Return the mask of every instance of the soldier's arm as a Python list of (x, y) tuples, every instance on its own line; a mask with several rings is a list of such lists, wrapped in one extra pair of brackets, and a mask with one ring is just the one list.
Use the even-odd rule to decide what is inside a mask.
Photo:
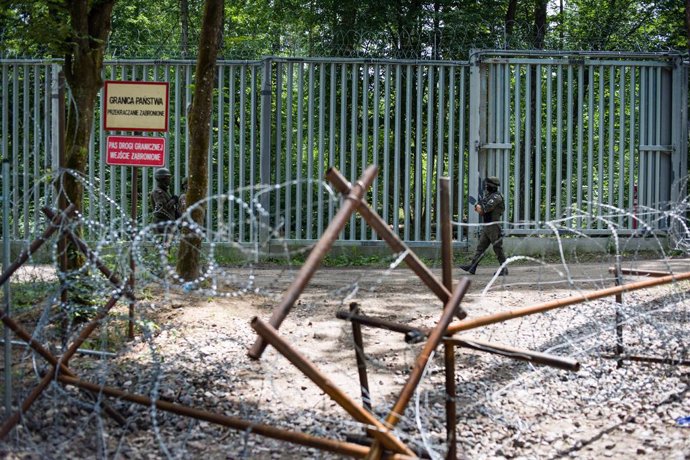
[(492, 194), (486, 202), (482, 207), (484, 213), (492, 212), (500, 203), (502, 201), (501, 197), (497, 194)]

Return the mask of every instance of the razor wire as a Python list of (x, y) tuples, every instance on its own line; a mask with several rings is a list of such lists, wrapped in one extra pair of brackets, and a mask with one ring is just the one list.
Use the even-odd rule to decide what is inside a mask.
[[(213, 196), (193, 205), (176, 223), (171, 235), (162, 235), (155, 224), (136, 225), (130, 215), (81, 175), (68, 171), (56, 177), (45, 176), (35, 186), (47, 181), (61, 194), (65, 173), (80, 183), (89, 200), (117, 208), (120, 217), (106, 222), (87, 221), (78, 214), (67, 224), (70, 230), (90, 233), (90, 249), (125, 281), (131, 275), (129, 257), (136, 262), (135, 340), (126, 340), (127, 302), (119, 302), (69, 365), (84, 380), (148, 397), (311, 435), (341, 440), (366, 435), (367, 426), (354, 420), (279, 353), (270, 348), (258, 362), (245, 353), (256, 337), (248, 323), (251, 316), (267, 317), (297, 273), (307, 251), (281, 239), (280, 222), (268, 223), (262, 204), (267, 195), (305, 184), (296, 181)], [(456, 350), (458, 451), (470, 458), (513, 457), (545, 458), (610, 451), (625, 454), (628, 442), (637, 454), (668, 456), (687, 454), (690, 448), (685, 429), (674, 422), (688, 413), (688, 367), (677, 364), (688, 361), (689, 284), (685, 281), (623, 294), (621, 303), (609, 297), (463, 332), (461, 336), (578, 359), (580, 372), (567, 372), (472, 350)], [(337, 458), (341, 456), (252, 434), (120, 399), (86, 393), (54, 381), (23, 416), (15, 430), (0, 445), (3, 455), (48, 457), (219, 458)], [(559, 247), (557, 260), (530, 254), (518, 244), (507, 262), (510, 277), (473, 277), (474, 288), (461, 304), (474, 317), (614, 286), (615, 278), (608, 266), (657, 269), (670, 273), (687, 272), (687, 197), (669, 206), (636, 210), (641, 234), (627, 237), (617, 234), (617, 217), (631, 212), (603, 206), (591, 215), (572, 209), (566, 219), (543, 223)], [(366, 314), (421, 327), (433, 327), (441, 313), (442, 303), (403, 267), (404, 254), (391, 253), (384, 267), (324, 269), (324, 277), (316, 273), (279, 332), (357, 402), (361, 398), (351, 326), (334, 315), (355, 301)], [(73, 273), (60, 273), (60, 238), (52, 238), (45, 253), (30, 260), (11, 280), (12, 316), (31, 330), (32, 338), (59, 356), (81, 327), (116, 289), (89, 260)], [(445, 458), (446, 447), (443, 354), (439, 348), (428, 362), (420, 385), (394, 432), (404, 443), (431, 458)], [(373, 412), (379, 420), (385, 419), (421, 348), (405, 342), (399, 333), (365, 327), (363, 353), (366, 358)], [(236, 229), (231, 225), (214, 231), (191, 220), (191, 208), (212, 202), (239, 205), (256, 231), (270, 236), (271, 245), (242, 245), (232, 239)], [(11, 365), (16, 406), (51, 368), (31, 349), (15, 345)], [(179, 280), (174, 266), (182, 227), (202, 237), (202, 274), (197, 280)], [(592, 262), (592, 256), (573, 241), (602, 244), (585, 235), (561, 234), (569, 218), (599, 219), (610, 234), (604, 240), (609, 253)], [(659, 358), (655, 363), (615, 360), (618, 326), (623, 328), (624, 355)], [(670, 248), (650, 230), (659, 219), (673, 223)], [(326, 182), (312, 181), (337, 208), (341, 199)], [(103, 413), (107, 402), (126, 418), (121, 427)], [(493, 273), (498, 265), (484, 260), (477, 272)], [(34, 237), (38, 237), (47, 224), (36, 221)], [(57, 207), (56, 202), (36, 203), (36, 207)], [(270, 257), (280, 258), (280, 264), (266, 264)]]
[[(241, 59), (256, 60), (266, 56), (289, 57), (322, 57), (431, 60), (467, 60), (472, 49), (578, 51), (672, 52), (684, 50), (679, 43), (674, 46), (671, 30), (641, 29), (633, 24), (617, 24), (615, 30), (608, 27), (592, 27), (577, 31), (577, 25), (565, 25), (552, 18), (546, 26), (540, 27), (529, 21), (516, 19), (507, 27), (503, 17), (479, 17), (475, 15), (461, 24), (444, 21), (433, 27), (422, 19), (418, 26), (407, 26), (398, 24), (394, 27), (327, 28), (302, 25), (303, 29), (287, 24), (268, 26), (274, 29), (267, 33), (263, 27), (255, 27), (250, 30), (233, 29), (224, 31), (225, 38), (219, 51), (219, 58), (234, 60)], [(109, 59), (138, 59), (148, 57), (162, 60), (194, 58), (198, 52), (199, 30), (188, 30), (188, 44), (181, 44), (182, 30), (167, 29), (159, 34), (150, 24), (145, 28), (115, 28), (108, 42), (106, 54)], [(22, 45), (13, 27), (0, 28), (0, 42), (5, 44), (0, 55), (3, 59), (28, 58), (40, 59), (52, 54), (47, 46), (33, 43)], [(18, 30), (27, 25), (21, 24)]]

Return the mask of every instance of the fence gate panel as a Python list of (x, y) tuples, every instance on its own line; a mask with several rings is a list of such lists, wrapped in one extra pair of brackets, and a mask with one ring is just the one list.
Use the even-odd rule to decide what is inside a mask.
[[(687, 168), (687, 125), (672, 121), (686, 116), (687, 92), (679, 89), (687, 74), (677, 57), (670, 55), (634, 55), (628, 56), (600, 54), (570, 56), (557, 54), (501, 56), (487, 51), (476, 56), (479, 97), (473, 113), (480, 117), (478, 128), (477, 172), (480, 176), (495, 175), (501, 178), (508, 211), (504, 229), (513, 235), (547, 231), (542, 222), (555, 221), (562, 228), (593, 235), (610, 233), (609, 225), (615, 225), (621, 232), (629, 234), (638, 231), (637, 217), (649, 209), (666, 209), (679, 193), (678, 179), (686, 176)], [(665, 230), (669, 223), (659, 219), (652, 224), (652, 230)]]

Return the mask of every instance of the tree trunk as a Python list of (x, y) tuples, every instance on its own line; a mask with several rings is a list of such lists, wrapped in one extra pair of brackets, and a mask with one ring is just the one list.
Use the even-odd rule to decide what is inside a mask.
[[(65, 164), (60, 166), (82, 173), (86, 172), (89, 145), (94, 119), (94, 109), (99, 92), (103, 84), (102, 75), (104, 53), (111, 28), (111, 20), (112, 10), (115, 0), (96, 2), (89, 8), (90, 1), (84, 0), (66, 2), (71, 21), (72, 35), (69, 39), (71, 44), (71, 52), (65, 55), (64, 72), (71, 94), (66, 121), (65, 144)], [(71, 175), (67, 174), (63, 178), (64, 194), (67, 201), (75, 204), (78, 211), (82, 211), (83, 195), (82, 185)], [(72, 242), (68, 242), (66, 266), (60, 266), (66, 272), (80, 267), (84, 262), (83, 257)]]
[(189, 7), (188, 0), (180, 0), (180, 10), (181, 32), (181, 50), (182, 58), (185, 59), (188, 57), (189, 51)]
[(509, 0), (508, 6), (505, 19), (505, 34), (506, 48), (511, 48), (510, 44), (515, 23), (516, 16), (517, 10), (517, 0)]
[[(208, 180), (207, 173), (209, 138), (214, 83), (216, 72), (216, 62), (219, 46), (219, 38), (223, 15), (224, 0), (206, 0), (205, 5), (195, 76), (195, 88), (192, 105), (189, 112), (190, 150), (187, 202), (191, 207), (191, 218), (199, 226), (203, 225), (206, 207), (194, 204), (205, 198)], [(188, 281), (196, 280), (200, 273), (200, 260), (201, 236), (185, 227), (178, 252), (177, 271), (181, 278)]]

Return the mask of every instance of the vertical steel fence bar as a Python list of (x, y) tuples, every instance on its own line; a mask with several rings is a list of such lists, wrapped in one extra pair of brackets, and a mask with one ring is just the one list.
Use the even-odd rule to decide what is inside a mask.
[[(443, 143), (446, 130), (445, 119), (445, 103), (446, 99), (445, 94), (445, 82), (446, 68), (443, 66), (439, 66), (438, 75), (438, 92), (437, 137), (436, 157), (437, 157), (436, 179), (437, 187), (436, 198), (434, 207), (436, 215), (436, 239), (439, 239), (442, 220), (441, 214), (438, 210), (441, 202), (441, 192), (439, 180), (444, 176), (444, 164), (450, 157), (444, 154), (444, 148)], [(448, 200), (448, 206), (446, 218), (450, 220), (450, 194)], [(452, 131), (448, 131), (448, 135), (451, 135)], [(446, 187), (448, 179), (446, 176)]]
[(653, 79), (652, 68), (645, 66), (643, 83), (644, 93), (643, 101), (644, 105), (644, 127), (640, 130), (644, 135), (644, 139), (641, 139), (640, 146), (640, 157), (644, 160), (640, 162), (640, 175), (641, 189), (640, 196), (642, 197), (641, 204), (648, 207), (652, 205), (651, 200), (651, 183), (650, 179), (652, 172), (652, 167), (650, 153), (645, 147), (654, 143), (652, 122), (653, 120)]
[[(370, 68), (368, 64), (363, 63), (361, 68), (362, 78), (361, 110), (360, 114), (361, 120), (361, 154), (360, 167), (362, 171), (365, 169), (368, 163), (367, 159), (368, 153), (368, 119), (369, 107), (368, 103), (369, 93), (369, 72)], [(366, 225), (361, 215), (358, 220), (360, 231), (360, 240), (363, 241), (367, 239), (366, 230)], [(375, 192), (374, 190), (366, 190), (365, 195)], [(354, 75), (353, 78), (358, 78)]]
[[(458, 196), (457, 199), (457, 207), (458, 221), (462, 222), (465, 209), (465, 147), (465, 122), (466, 100), (465, 95), (466, 73), (466, 67), (460, 68), (460, 79), (458, 91), (459, 95), (458, 112), (458, 150), (457, 183)], [(458, 225), (456, 237), (459, 241), (463, 239), (463, 228)]]
[[(11, 178), (13, 187), (15, 198), (11, 208), (12, 220), (12, 233), (20, 237), (19, 228), (19, 223), (20, 219), (18, 217), (20, 192), (19, 183), (19, 176), (20, 172), (19, 163), (20, 159), (19, 150), (20, 141), (19, 128), (19, 117), (15, 115), (12, 119), (12, 150), (11, 161), (12, 159)], [(15, 111), (19, 104), (19, 74), (18, 65), (12, 66), (12, 105)], [(24, 237), (27, 235), (20, 235)]]
[(325, 84), (325, 66), (322, 62), (319, 66), (319, 100), (318, 127), (319, 131), (318, 136), (318, 153), (317, 176), (315, 179), (316, 183), (317, 203), (317, 237), (323, 233), (324, 227), (324, 189), (321, 181), (324, 175), (325, 151), (325, 132), (326, 98), (325, 93), (326, 89)]
[(563, 78), (563, 65), (558, 63), (556, 81), (557, 86), (556, 90), (557, 106), (556, 125), (557, 123), (556, 134), (556, 155), (555, 202), (555, 210), (554, 219), (562, 219), (563, 177), (562, 178), (563, 153), (563, 87), (564, 83)]
[(629, 142), (628, 185), (628, 208), (633, 216), (628, 221), (627, 229), (632, 229), (636, 228), (635, 213), (636, 213), (635, 204), (635, 196), (637, 192), (637, 185), (635, 182), (635, 160), (638, 150), (635, 142), (636, 122), (635, 116), (637, 109), (637, 100), (635, 91), (637, 70), (632, 67), (630, 72), (629, 95), (629, 115), (628, 119), (629, 127)]
[[(182, 108), (183, 110), (181, 99), (181, 78), (180, 65), (175, 65), (173, 73), (174, 77), (173, 94), (172, 100), (174, 107), (175, 120), (173, 125), (174, 129), (174, 142), (172, 159), (174, 159), (174, 168), (179, 168), (181, 151), (181, 119), (183, 116), (186, 122), (187, 118), (186, 109), (183, 115)], [(172, 169), (175, 175), (179, 174), (179, 169)], [(171, 159), (169, 155), (167, 159)]]
[(400, 166), (401, 150), (402, 128), (402, 104), (401, 100), (402, 92), (402, 66), (398, 63), (395, 67), (395, 99), (395, 115), (393, 131), (394, 141), (393, 187), (392, 188), (393, 197), (392, 212), (393, 231), (399, 236), (400, 182)]
[(304, 66), (300, 63), (297, 68), (297, 103), (296, 126), (297, 133), (296, 156), (296, 171), (295, 176), (296, 180), (295, 213), (295, 239), (303, 239), (302, 230), (302, 186), (303, 176), (302, 172), (304, 151), (303, 146), (303, 111), (304, 95), (302, 83), (304, 79)]
[(613, 199), (614, 195), (615, 174), (618, 169), (615, 164), (614, 151), (615, 142), (614, 144), (615, 118), (615, 77), (616, 69), (613, 65), (608, 67), (609, 91), (608, 126), (608, 169), (607, 173), (608, 183), (608, 189), (607, 204), (609, 208), (608, 213), (610, 213), (614, 203)]
[[(496, 119), (503, 114), (497, 107), (501, 99), (498, 93), (497, 73), (495, 64), (488, 67), (488, 79), (487, 86), (489, 95), (493, 95), (489, 100), (487, 104), (486, 119), (486, 136), (480, 143), (480, 158), (485, 156), (487, 166), (485, 170), (480, 170), (480, 175), (484, 176), (495, 174), (496, 169), (495, 160), (495, 150), (490, 146), (496, 142), (496, 125), (500, 122)], [(480, 177), (481, 181), (485, 177)], [(482, 192), (478, 191), (478, 195)]]
[[(236, 122), (237, 118), (236, 83), (237, 66), (234, 65), (229, 67), (229, 102), (228, 111), (229, 117), (228, 138), (229, 150), (228, 154), (229, 158), (228, 165), (228, 188), (223, 192), (231, 194), (233, 199), (228, 202), (228, 238), (232, 240), (237, 234), (237, 228), (238, 216), (236, 215), (240, 207), (235, 199), (237, 197), (236, 184), (236, 167), (237, 163), (236, 159), (237, 153)], [(288, 237), (289, 225), (286, 221), (286, 237)]]
[[(568, 67), (567, 82), (568, 100), (566, 103), (566, 131), (566, 161), (565, 172), (566, 196), (565, 200), (566, 216), (568, 219), (568, 227), (573, 228), (573, 222), (570, 218), (573, 214), (572, 210), (573, 202), (573, 111), (575, 108), (573, 105), (573, 94), (574, 90), (573, 83), (573, 66), (569, 62)], [(583, 116), (578, 111), (578, 119)]]
[[(514, 137), (514, 144), (515, 166), (514, 175), (513, 206), (513, 215), (512, 222), (516, 224), (521, 221), (521, 212), (522, 199), (520, 191), (522, 180), (522, 139), (521, 135), (522, 115), (521, 65), (517, 63), (514, 67), (515, 82), (514, 85), (515, 88), (514, 93), (515, 97), (514, 108), (514, 119), (513, 124), (515, 132)], [(527, 110), (529, 110), (528, 101), (526, 104)]]
[(587, 173), (587, 223), (586, 227), (591, 228), (593, 209), (593, 165), (594, 155), (593, 151), (594, 145), (594, 88), (595, 81), (594, 78), (594, 68), (592, 64), (588, 68), (588, 98), (587, 102), (588, 108), (588, 150)]
[(597, 170), (598, 184), (598, 190), (596, 204), (597, 229), (601, 229), (603, 225), (602, 216), (602, 210), (604, 186), (604, 143), (605, 135), (604, 131), (605, 125), (605, 90), (605, 73), (603, 65), (598, 65), (598, 80), (599, 84), (598, 101), (598, 147), (597, 154), (598, 166)]
[[(102, 153), (106, 142), (106, 134), (104, 128), (105, 90), (101, 87), (98, 102), (98, 107), (96, 113), (97, 118), (94, 119), (93, 128), (91, 135), (91, 139), (99, 138), (98, 149), (96, 149), (93, 142), (90, 143), (87, 163), (88, 165), (88, 182), (93, 185), (92, 191), (96, 193), (96, 179), (100, 184), (102, 175), (98, 173), (101, 168)], [(103, 222), (101, 216), (95, 216), (96, 212), (100, 213), (101, 206), (98, 206), (99, 211), (96, 211), (96, 200), (100, 201), (102, 194), (97, 197), (88, 197), (88, 208), (86, 212), (89, 218), (99, 222)], [(101, 71), (105, 81), (107, 79), (107, 74), (108, 68), (106, 67)]]
[(552, 198), (553, 179), (552, 174), (553, 146), (552, 142), (553, 114), (553, 100), (552, 65), (548, 64), (545, 68), (546, 88), (546, 109), (545, 136), (546, 140), (545, 159), (545, 178), (544, 182), (545, 190), (545, 198), (544, 207), (545, 209), (544, 218), (547, 222), (552, 220), (552, 215), (551, 211), (553, 203)]
[[(51, 119), (52, 95), (51, 91), (52, 79), (51, 65), (47, 64), (43, 66), (45, 75), (43, 87), (44, 100), (43, 109), (44, 116), (43, 125), (43, 169), (47, 174), (50, 170), (52, 146), (51, 141)], [(51, 198), (53, 190), (52, 185), (47, 181), (44, 183), (43, 194), (47, 202), (52, 202)], [(99, 220), (103, 222), (104, 214), (103, 206), (99, 206)], [(103, 181), (99, 181), (99, 187), (103, 187)]]
[[(123, 217), (128, 207), (128, 187), (126, 170), (129, 168), (118, 165), (115, 169), (119, 179), (119, 197), (117, 213), (114, 219), (119, 219)], [(126, 66), (123, 75), (125, 81), (133, 81), (137, 79), (137, 69), (134, 64), (128, 67), (132, 70), (128, 77), (127, 68)]]
[(319, 236), (323, 233), (324, 225), (324, 189), (321, 181), (324, 175), (325, 151), (325, 140), (326, 92), (325, 80), (326, 72), (324, 63), (319, 63), (319, 100), (318, 127), (319, 131), (318, 136), (318, 158), (316, 182), (317, 204), (317, 235)]
[[(275, 144), (273, 150), (275, 153), (275, 159), (274, 172), (275, 176), (274, 183), (276, 187), (275, 192), (274, 228), (278, 231), (284, 223), (284, 217), (283, 210), (286, 209), (283, 205), (283, 194), (284, 190), (283, 181), (283, 163), (288, 164), (290, 159), (284, 151), (283, 112), (283, 67), (281, 63), (273, 62), (273, 70), (275, 77), (275, 82), (273, 96), (275, 99), (275, 107), (274, 118), (276, 127), (274, 140)], [(233, 125), (232, 120), (232, 115), (230, 112), (229, 121), (229, 130), (231, 130)], [(282, 227), (282, 232), (287, 232), (286, 227)], [(282, 234), (287, 239), (287, 233)], [(225, 190), (221, 192), (227, 193)]]
[[(619, 162), (618, 171), (619, 175), (617, 207), (622, 210), (625, 210), (625, 203), (624, 198), (626, 170), (626, 154), (625, 143), (626, 131), (625, 127), (626, 97), (625, 75), (627, 67), (621, 67), (619, 75), (619, 89), (618, 91), (620, 100), (619, 103), (619, 118), (618, 123), (619, 127), (618, 146), (618, 154)], [(619, 228), (623, 228), (624, 221), (623, 216), (624, 212), (620, 212), (617, 222)]]
[(30, 157), (29, 144), (30, 131), (29, 116), (29, 103), (30, 99), (29, 86), (30, 74), (28, 65), (22, 65), (22, 75), (23, 79), (22, 86), (22, 157), (23, 163), (22, 184), (23, 188), (22, 199), (22, 210), (23, 232), (24, 238), (30, 238), (30, 223), (29, 200), (30, 174), (29, 161)]
[[(426, 123), (427, 127), (426, 132), (426, 170), (425, 179), (421, 179), (424, 186), (424, 209), (423, 213), (424, 217), (424, 241), (431, 241), (431, 228), (432, 212), (431, 199), (433, 191), (432, 190), (434, 156), (433, 139), (434, 85), (434, 67), (430, 65), (428, 68), (427, 104)], [(424, 171), (419, 172), (424, 173)]]
[(511, 170), (510, 165), (514, 150), (510, 147), (505, 147), (511, 145), (511, 137), (510, 132), (511, 120), (510, 116), (512, 95), (511, 90), (512, 86), (511, 77), (511, 67), (508, 63), (503, 65), (503, 78), (504, 96), (503, 111), (504, 109), (502, 132), (502, 144), (504, 144), (500, 153), (503, 164), (501, 177), (506, 201), (505, 206), (508, 213), (503, 217), (504, 221), (503, 228), (508, 230), (510, 218), (509, 220), (512, 207), (511, 192)]
[[(3, 129), (2, 190), (2, 213), (3, 255), (2, 265), (4, 273), (8, 271), (10, 266), (11, 235), (10, 234), (10, 176), (11, 160), (7, 157), (6, 148), (6, 130)], [(5, 418), (9, 417), (12, 413), (12, 343), (10, 329), (5, 323), (3, 326), (4, 350), (4, 382), (3, 391), (4, 395)], [(6, 316), (10, 317), (12, 313), (11, 306), (11, 297), (10, 282), (3, 283), (4, 306), (4, 311)], [(4, 127), (7, 112), (3, 110), (3, 127)], [(7, 98), (3, 97), (3, 109)]]
[(239, 189), (237, 195), (240, 200), (240, 206), (238, 206), (238, 227), (237, 236), (239, 242), (246, 242), (247, 240), (245, 229), (245, 209), (242, 205), (247, 202), (246, 197), (247, 192), (246, 187), (246, 93), (245, 91), (247, 78), (246, 73), (246, 66), (242, 65), (240, 68), (240, 76), (239, 99), (238, 103), (239, 121), (238, 138), (239, 142), (238, 159), (238, 183), (236, 187)]
[[(41, 106), (40, 101), (42, 96), (40, 83), (41, 75), (39, 66), (33, 66), (33, 120), (33, 142), (32, 146), (33, 168), (33, 176), (37, 181), (42, 175), (39, 166), (41, 157), (40, 138), (40, 131), (41, 121), (45, 118), (45, 114), (41, 112)], [(33, 190), (33, 202), (38, 204), (41, 196), (40, 191), (41, 183), (34, 183)], [(39, 221), (39, 206), (35, 205), (33, 211), (33, 221), (36, 225)]]
[[(525, 152), (524, 185), (524, 214), (526, 222), (531, 220), (532, 200), (532, 192), (531, 181), (534, 177), (532, 173), (532, 125), (533, 125), (531, 104), (533, 95), (532, 92), (532, 76), (534, 64), (526, 64), (525, 93), (525, 99), (526, 103), (525, 114)], [(535, 215), (534, 221), (537, 222), (538, 220)], [(537, 209), (536, 204), (534, 209)]]
[(422, 139), (423, 131), (422, 127), (423, 115), (423, 70), (422, 66), (417, 66), (416, 93), (415, 144), (414, 191), (414, 241), (420, 241), (421, 235), (421, 216), (422, 212), (421, 208), (422, 200), (421, 202), (422, 192), (421, 186), (422, 178)]
[[(584, 132), (584, 109), (584, 76), (585, 66), (581, 63), (578, 67), (578, 88), (577, 90), (578, 94), (577, 111), (578, 115), (577, 140), (577, 163), (576, 167), (577, 173), (576, 202), (578, 216), (582, 215), (583, 205), (583, 174), (584, 162), (583, 154)], [(578, 230), (582, 229), (582, 220), (579, 216), (575, 223)]]
[(406, 91), (405, 130), (405, 157), (404, 192), (403, 206), (404, 214), (404, 240), (410, 240), (410, 217), (411, 183), (410, 185), (412, 155), (411, 150), (412, 128), (412, 91), (413, 69), (411, 65), (407, 65)]
[[(340, 120), (340, 150), (339, 155), (340, 165), (339, 170), (344, 172), (347, 171), (346, 166), (347, 130), (347, 99), (348, 101), (347, 92), (347, 64), (342, 64), (340, 69), (341, 75)], [(346, 238), (346, 226), (342, 227), (339, 237), (341, 240)]]
[[(255, 92), (260, 95), (259, 119), (260, 123), (259, 142), (258, 151), (260, 155), (259, 160), (259, 165), (258, 180), (262, 188), (270, 185), (271, 153), (272, 148), (271, 141), (272, 135), (271, 130), (272, 84), (272, 69), (271, 60), (268, 58), (263, 60), (260, 72), (261, 80), (255, 87)], [(268, 213), (270, 209), (271, 194), (267, 193), (261, 193), (259, 197), (259, 204), (261, 209), (256, 217), (258, 226), (255, 242), (257, 248), (263, 247), (268, 241), (270, 234), (268, 229), (271, 224)]]
[[(654, 146), (661, 146), (663, 142), (661, 135), (661, 111), (662, 95), (661, 91), (662, 81), (661, 67), (655, 67), (656, 94), (654, 99), (655, 109), (655, 118), (654, 122), (655, 132)], [(654, 155), (654, 159), (655, 163), (653, 172), (654, 184), (653, 199), (651, 203), (655, 209), (661, 209), (662, 204), (660, 190), (660, 184), (662, 180), (661, 175), (661, 158), (662, 152), (655, 148)], [(661, 225), (661, 221), (657, 219), (655, 221), (657, 229)], [(667, 176), (664, 181), (669, 181)]]
[[(383, 138), (383, 157), (382, 172), (383, 176), (382, 195), (382, 216), (386, 222), (390, 222), (389, 216), (390, 196), (390, 171), (391, 167), (390, 162), (390, 125), (391, 115), (389, 110), (391, 99), (391, 83), (392, 73), (390, 64), (384, 65), (384, 100), (383, 104), (385, 116), (384, 115)], [(400, 94), (396, 92), (396, 102)], [(392, 166), (397, 170), (397, 162)]]
[[(566, 122), (567, 126), (566, 147), (566, 178), (565, 183), (567, 188), (566, 195), (566, 216), (568, 219), (567, 226), (573, 228), (572, 214), (573, 176), (573, 134), (574, 130), (573, 123), (573, 106), (574, 100), (573, 96), (574, 90), (573, 77), (574, 79), (573, 65), (569, 63), (567, 66), (567, 109)], [(581, 112), (578, 112), (578, 119), (581, 118)]]
[[(336, 145), (337, 136), (336, 129), (336, 116), (337, 100), (336, 81), (337, 67), (335, 63), (331, 63), (329, 67), (330, 69), (330, 88), (329, 101), (330, 105), (329, 112), (329, 155), (328, 168), (336, 167), (336, 154), (337, 156)], [(334, 214), (334, 199), (328, 199), (328, 222), (332, 221)], [(323, 235), (323, 230), (319, 232)], [(322, 179), (322, 176), (318, 179)]]
[(309, 240), (313, 239), (313, 218), (314, 210), (313, 206), (314, 186), (314, 128), (314, 64), (308, 64), (308, 69), (307, 130), (307, 137), (306, 160), (307, 164), (306, 183), (306, 237)]
[(257, 71), (257, 67), (253, 65), (250, 68), (251, 95), (250, 97), (249, 140), (249, 160), (250, 165), (249, 176), (249, 188), (246, 199), (251, 200), (250, 206), (251, 214), (248, 219), (250, 234), (248, 243), (256, 243), (258, 240), (255, 223), (256, 211), (254, 207), (254, 200), (255, 188), (257, 181), (257, 153), (258, 153), (256, 128), (257, 124), (257, 96), (260, 92)]
[(534, 125), (535, 125), (535, 149), (536, 147), (534, 170), (534, 178), (536, 179), (534, 187), (534, 219), (537, 223), (541, 221), (541, 187), (542, 165), (542, 76), (542, 68), (541, 64), (536, 64), (536, 72), (535, 91), (536, 105)]
[[(218, 90), (217, 103), (217, 147), (216, 175), (217, 185), (213, 193), (219, 195), (227, 193), (224, 181), (225, 155), (225, 141), (226, 137), (225, 132), (225, 126), (231, 129), (232, 124), (225, 121), (225, 105), (224, 101), (226, 93), (225, 88), (226, 67), (222, 65), (218, 66), (217, 85)], [(217, 206), (216, 215), (217, 216), (216, 225), (220, 228), (225, 219), (225, 201), (222, 196), (215, 200)], [(209, 168), (213, 168), (213, 161), (208, 161)], [(209, 175), (209, 182), (212, 182), (213, 175)], [(265, 96), (262, 92), (262, 103)], [(262, 160), (264, 154), (262, 149)], [(270, 122), (265, 125), (270, 126)], [(266, 129), (263, 125), (261, 129)], [(262, 111), (264, 109), (262, 104)]]
[[(3, 173), (4, 175), (4, 162), (11, 161), (8, 150), (9, 146), (8, 137), (8, 125), (9, 109), (10, 105), (8, 100), (9, 94), (8, 76), (9, 68), (8, 64), (3, 64), (1, 68), (2, 73), (1, 77), (2, 81), (2, 87), (0, 91), (1, 98), (0, 127), (2, 130), (0, 138), (0, 146), (3, 162)], [(9, 173), (6, 177), (3, 175), (3, 210), (5, 202), (9, 203), (9, 187), (4, 184), (9, 184), (10, 178)], [(3, 213), (3, 225), (9, 224), (9, 206), (6, 213)], [(16, 234), (12, 233), (8, 227), (7, 237), (3, 236), (4, 241), (8, 241), (11, 238), (16, 238)], [(11, 168), (11, 162), (7, 169)], [(6, 186), (7, 192), (4, 192)]]
[[(460, 98), (456, 86), (456, 66), (451, 66), (448, 70), (448, 93), (447, 97), (448, 101), (448, 122), (447, 135), (448, 139), (447, 154), (447, 164), (446, 175), (449, 181), (450, 196), (449, 207), (449, 217), (451, 224), (451, 242), (453, 237), (453, 212), (455, 200), (462, 195), (461, 189), (454, 193), (454, 188), (452, 178), (456, 175), (461, 176), (455, 172), (456, 160), (456, 133), (455, 129), (456, 123), (456, 98)], [(462, 146), (457, 142), (457, 151), (462, 152)], [(462, 215), (458, 213), (458, 221), (462, 221)], [(455, 238), (460, 241), (460, 234)]]
[[(378, 165), (380, 170), (383, 170), (381, 162), (379, 161), (380, 139), (380, 123), (379, 119), (380, 115), (380, 78), (381, 68), (380, 64), (375, 64), (373, 72), (374, 78), (374, 84), (372, 102), (373, 115), (372, 122), (372, 157), (371, 164)], [(371, 192), (371, 206), (379, 213), (379, 201), (383, 202), (382, 198), (379, 200), (380, 187), (381, 183), (377, 174), (372, 185)], [(371, 229), (371, 240), (377, 239), (375, 231)]]
[[(115, 179), (115, 166), (111, 165), (107, 168), (109, 175), (109, 179), (108, 183), (109, 187), (109, 195), (108, 195), (111, 199), (109, 209), (109, 221), (114, 221), (115, 217), (116, 186)], [(113, 66), (113, 71), (111, 77), (114, 80), (120, 78), (124, 79), (125, 78), (119, 77), (116, 66)]]
[[(357, 136), (358, 114), (358, 109), (357, 104), (359, 91), (358, 88), (358, 73), (359, 67), (357, 63), (351, 64), (351, 95), (349, 100), (351, 104), (350, 135), (350, 176), (353, 181), (357, 174)], [(354, 212), (349, 219), (349, 240), (356, 240), (356, 218)]]

